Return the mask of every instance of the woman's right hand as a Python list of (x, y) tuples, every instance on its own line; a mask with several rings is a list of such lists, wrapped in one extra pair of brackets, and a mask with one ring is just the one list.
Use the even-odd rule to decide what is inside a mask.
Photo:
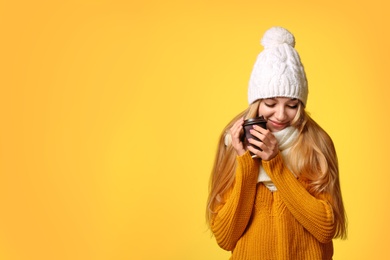
[(242, 156), (246, 151), (240, 137), (242, 136), (243, 132), (243, 128), (244, 118), (240, 118), (242, 119), (237, 120), (234, 124), (230, 129), (230, 132), (232, 140), (232, 145), (235, 150), (239, 156)]

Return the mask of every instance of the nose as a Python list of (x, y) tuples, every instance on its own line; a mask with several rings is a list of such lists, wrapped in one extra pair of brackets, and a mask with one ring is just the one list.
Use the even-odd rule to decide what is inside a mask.
[(275, 113), (275, 117), (279, 122), (283, 122), (286, 118), (286, 112), (284, 107), (283, 106), (279, 106), (276, 111)]

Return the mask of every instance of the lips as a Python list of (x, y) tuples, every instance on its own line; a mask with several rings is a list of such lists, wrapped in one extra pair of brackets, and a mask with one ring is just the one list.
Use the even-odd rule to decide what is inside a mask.
[(268, 120), (268, 124), (269, 122), (274, 128), (278, 129), (282, 129), (288, 126), (288, 123), (284, 123), (272, 121), (273, 120)]

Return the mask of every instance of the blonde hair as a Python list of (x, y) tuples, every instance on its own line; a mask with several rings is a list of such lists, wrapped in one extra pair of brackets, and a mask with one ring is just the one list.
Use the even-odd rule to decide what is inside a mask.
[[(297, 114), (292, 122), (292, 126), (296, 127), (299, 131), (299, 136), (292, 147), (286, 160), (289, 169), (297, 175), (307, 186), (307, 190), (314, 196), (318, 196), (322, 194), (327, 194), (330, 196), (329, 201), (333, 210), (336, 228), (335, 238), (340, 238), (345, 239), (347, 235), (347, 224), (345, 210), (343, 204), (339, 178), (338, 161), (333, 141), (330, 137), (306, 112), (301, 102), (299, 102)], [(232, 187), (235, 179), (236, 161), (236, 153), (231, 145), (225, 145), (225, 137), (229, 130), (238, 119), (243, 117), (246, 119), (258, 116), (258, 110), (261, 99), (252, 104), (245, 110), (232, 119), (224, 129), (220, 136), (216, 155), (210, 180), (209, 191), (206, 214), (207, 223), (210, 225), (212, 219), (218, 206), (224, 203), (224, 196), (228, 190)]]

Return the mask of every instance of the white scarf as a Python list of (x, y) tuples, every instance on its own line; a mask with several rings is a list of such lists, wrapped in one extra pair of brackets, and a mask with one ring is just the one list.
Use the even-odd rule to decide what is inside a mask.
[[(285, 160), (287, 155), (289, 152), (292, 145), (298, 136), (298, 131), (299, 130), (294, 127), (291, 126), (277, 132), (273, 132), (273, 134), (277, 140), (278, 142), (279, 149), (281, 153), (283, 159)], [(260, 165), (259, 175), (258, 178), (258, 182), (263, 182), (264, 185), (271, 191), (276, 191), (277, 189), (273, 182), (271, 180), (262, 166)]]

